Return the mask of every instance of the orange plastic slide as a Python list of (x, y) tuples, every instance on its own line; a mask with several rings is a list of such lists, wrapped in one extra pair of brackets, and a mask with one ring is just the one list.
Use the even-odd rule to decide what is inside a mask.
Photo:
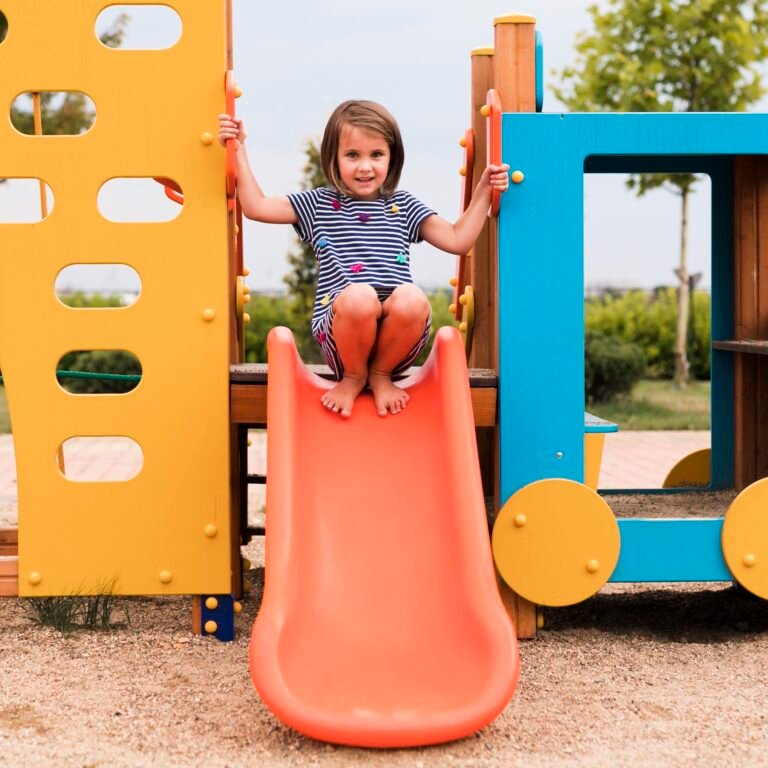
[(400, 747), (436, 743), (464, 737), (489, 724), (509, 702), (517, 683), (519, 668), (517, 641), (497, 589), (486, 521), (463, 344), (454, 328), (441, 328), (427, 364), (404, 384), (412, 399), (401, 414), (379, 418), (368, 392), (359, 397), (351, 418), (346, 420), (322, 407), (319, 396), (333, 384), (309, 372), (298, 356), (290, 330), (275, 327), (269, 337), (266, 581), (263, 603), (253, 629), (250, 647), (251, 678), (266, 705), (285, 723), (308, 736), (335, 743), (375, 747)]

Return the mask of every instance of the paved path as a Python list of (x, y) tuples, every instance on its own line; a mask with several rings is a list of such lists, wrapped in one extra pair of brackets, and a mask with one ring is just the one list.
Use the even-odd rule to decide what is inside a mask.
[[(621, 431), (606, 436), (600, 479), (600, 488), (660, 488), (667, 473), (677, 461), (692, 452), (710, 445), (709, 431), (644, 432)], [(101, 481), (109, 479), (127, 479), (137, 474), (141, 465), (141, 452), (133, 442), (124, 438), (102, 438), (96, 443), (93, 439), (77, 438), (65, 444), (64, 457), (68, 475), (79, 481)], [(17, 508), (16, 473), (12, 436), (0, 434), (0, 525), (16, 524)], [(266, 469), (266, 435), (264, 431), (251, 431), (252, 444), (248, 451), (249, 472), (265, 473)], [(249, 511), (257, 513), (264, 504), (264, 486), (250, 486), (249, 491)]]

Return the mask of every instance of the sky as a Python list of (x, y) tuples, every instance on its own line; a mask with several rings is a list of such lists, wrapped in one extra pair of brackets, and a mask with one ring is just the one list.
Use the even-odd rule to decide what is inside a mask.
[[(544, 41), (545, 89), (544, 111), (562, 111), (548, 86), (557, 81), (553, 72), (573, 63), (575, 34), (591, 26), (585, 0), (530, 0), (528, 6), (515, 8), (497, 0), (442, 0), (438, 3), (410, 0), (292, 0), (289, 14), (282, 3), (233, 0), (235, 73), (243, 92), (236, 109), (247, 125), (249, 154), (257, 178), (267, 194), (285, 194), (300, 188), (306, 141), (319, 140), (327, 118), (337, 103), (349, 98), (364, 98), (382, 102), (400, 122), (407, 157), (400, 184), (449, 220), (458, 217), (461, 153), (457, 141), (470, 124), (470, 50), (493, 43), (493, 17), (519, 11), (535, 16)], [(679, 247), (679, 198), (660, 190), (639, 200), (625, 190), (623, 177), (587, 176), (585, 182), (585, 284), (648, 287), (672, 283)], [(292, 227), (245, 222), (245, 261), (251, 272), (249, 282), (253, 291), (284, 290), (283, 277), (288, 269), (286, 254), (295, 244)], [(702, 286), (709, 285), (709, 186), (703, 183), (691, 202), (690, 272), (703, 272)], [(414, 281), (426, 288), (446, 286), (455, 269), (455, 258), (422, 243), (411, 250)], [(125, 44), (141, 47), (178, 34), (178, 21), (167, 10), (148, 27), (134, 17)], [(12, 205), (10, 185), (0, 185), (0, 215)], [(77, 288), (94, 289), (92, 276), (75, 270)]]

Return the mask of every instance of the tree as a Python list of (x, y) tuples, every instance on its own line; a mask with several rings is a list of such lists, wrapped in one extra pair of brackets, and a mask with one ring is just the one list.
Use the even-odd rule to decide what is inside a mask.
[[(291, 300), (291, 323), (299, 352), (306, 362), (323, 362), (321, 351), (311, 334), (311, 324), (317, 281), (317, 267), (316, 258), (311, 245), (297, 240), (297, 248), (288, 255), (288, 261), (292, 271), (283, 278), (288, 287)], [(314, 141), (308, 140), (305, 148), (306, 160), (303, 170), (304, 177), (301, 184), (303, 190), (327, 186), (327, 181), (322, 170), (319, 147)]]
[[(765, 92), (757, 65), (768, 54), (768, 12), (766, 0), (610, 0), (605, 11), (593, 5), (589, 10), (594, 27), (593, 33), (580, 33), (576, 41), (577, 63), (559, 73), (564, 86), (552, 90), (558, 98), (573, 111), (669, 112), (725, 112), (742, 111), (759, 100)], [(677, 386), (685, 386), (688, 378), (687, 335), (689, 296), (689, 278), (687, 266), (688, 200), (698, 179), (693, 174), (637, 174), (629, 178), (628, 185), (639, 196), (661, 186), (681, 198), (681, 227), (679, 264), (675, 273), (679, 279), (674, 378)]]

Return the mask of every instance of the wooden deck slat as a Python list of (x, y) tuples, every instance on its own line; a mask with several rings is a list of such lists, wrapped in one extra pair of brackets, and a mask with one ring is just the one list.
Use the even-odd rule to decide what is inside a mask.
[[(267, 388), (265, 383), (231, 383), (230, 388), (230, 423), (257, 426), (266, 425), (267, 405)], [(472, 402), (476, 427), (490, 427), (496, 425), (496, 408), (497, 392), (496, 388), (486, 387), (479, 387), (471, 390)]]
[(8, 529), (0, 529), (0, 556), (16, 556), (18, 553), (18, 528), (10, 528)]
[(0, 597), (14, 596), (18, 596), (19, 592), (18, 585), (18, 558), (9, 556), (0, 556)]
[[(268, 376), (268, 365), (261, 363), (256, 364), (238, 364), (230, 366), (230, 383), (266, 384)], [(497, 384), (497, 376), (495, 370), (480, 368), (473, 368), (468, 371), (471, 388), (495, 388)], [(324, 365), (308, 365), (309, 370), (323, 378), (332, 379), (332, 374), (330, 368)], [(418, 370), (412, 367), (399, 378), (405, 378)]]

